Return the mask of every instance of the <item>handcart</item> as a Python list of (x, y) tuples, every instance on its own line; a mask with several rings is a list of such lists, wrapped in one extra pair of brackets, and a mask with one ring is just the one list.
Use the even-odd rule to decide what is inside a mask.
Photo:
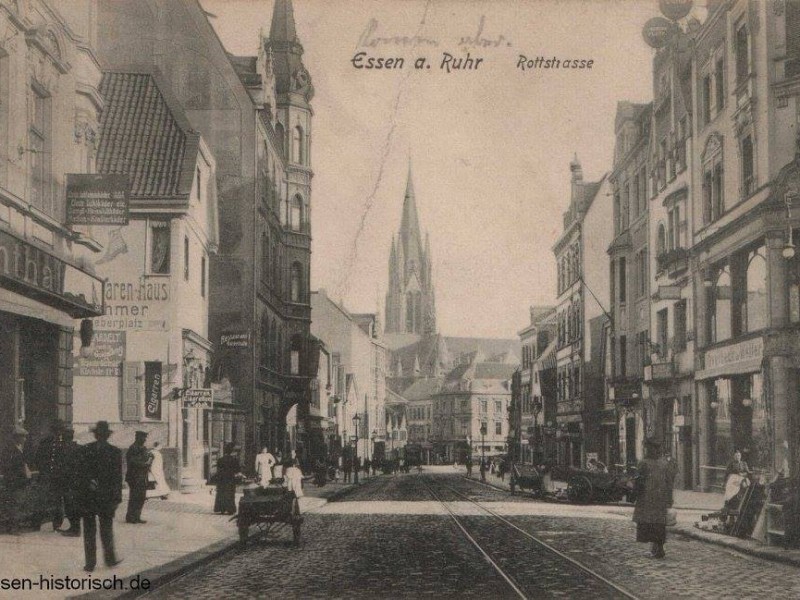
[(294, 544), (299, 544), (300, 540), (301, 525), (303, 521), (300, 511), (298, 499), (294, 492), (279, 485), (271, 485), (267, 487), (260, 486), (245, 488), (244, 495), (239, 502), (238, 512), (236, 517), (239, 534), (240, 546), (245, 547), (249, 538), (249, 528), (254, 525), (258, 530), (260, 539), (267, 541), (276, 538), (286, 527), (291, 527)]

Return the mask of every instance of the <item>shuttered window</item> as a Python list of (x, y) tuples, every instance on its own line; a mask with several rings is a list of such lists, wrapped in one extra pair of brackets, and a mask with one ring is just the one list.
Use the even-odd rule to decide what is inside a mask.
[(143, 381), (144, 365), (140, 362), (125, 362), (123, 365), (123, 382), (122, 421), (139, 421), (141, 418), (141, 403), (143, 395), (143, 389), (144, 385)]
[(792, 77), (800, 75), (800, 0), (789, 0), (786, 4), (785, 14), (786, 48), (787, 61), (785, 66), (786, 72), (786, 77)]

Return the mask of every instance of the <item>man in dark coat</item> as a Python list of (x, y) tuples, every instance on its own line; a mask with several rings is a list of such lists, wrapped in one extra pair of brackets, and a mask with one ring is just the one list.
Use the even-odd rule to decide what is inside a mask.
[(62, 448), (62, 435), (64, 428), (64, 422), (56, 418), (50, 425), (50, 433), (40, 441), (34, 456), (34, 464), (39, 473), (42, 486), (47, 490), (48, 498), (53, 513), (52, 524), (54, 532), (60, 528), (64, 519), (64, 508), (63, 503), (66, 490), (63, 485), (64, 479), (59, 472), (59, 464), (61, 460)]
[(96, 440), (82, 448), (78, 466), (80, 475), (76, 479), (76, 495), (77, 507), (83, 519), (85, 561), (84, 570), (91, 573), (96, 565), (96, 517), (100, 518), (100, 535), (106, 566), (113, 567), (119, 563), (114, 551), (113, 520), (115, 511), (122, 498), (122, 455), (121, 450), (109, 444), (108, 439), (112, 432), (107, 421), (99, 421), (93, 431)]
[(147, 522), (141, 519), (141, 513), (146, 499), (147, 483), (149, 468), (152, 461), (152, 456), (145, 446), (147, 431), (135, 431), (135, 442), (128, 449), (126, 455), (127, 470), (125, 479), (129, 487), (130, 493), (126, 519), (126, 523), (138, 524)]
[(56, 476), (54, 483), (60, 495), (60, 499), (63, 499), (64, 513), (69, 523), (69, 529), (61, 531), (62, 535), (73, 537), (79, 537), (81, 533), (80, 522), (80, 515), (77, 509), (75, 496), (76, 492), (76, 480), (79, 474), (79, 466), (81, 448), (74, 440), (74, 431), (70, 428), (65, 428), (61, 435), (62, 442), (55, 467)]
[(0, 472), (3, 478), (2, 496), (0, 500), (2, 504), (2, 513), (9, 533), (16, 534), (20, 527), (22, 502), (26, 489), (30, 482), (31, 472), (26, 462), (23, 451), (27, 439), (28, 433), (25, 429), (18, 425), (14, 429), (12, 443), (9, 447), (5, 449), (0, 460)]

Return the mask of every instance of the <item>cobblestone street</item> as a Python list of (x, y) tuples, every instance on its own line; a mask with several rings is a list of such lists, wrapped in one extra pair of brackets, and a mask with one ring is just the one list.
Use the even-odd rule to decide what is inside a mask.
[(800, 574), (795, 568), (735, 553), (710, 544), (673, 537), (668, 540), (666, 560), (651, 559), (646, 545), (634, 543), (635, 528), (628, 518), (534, 501), (510, 496), (454, 474), (423, 474), (378, 477), (317, 512), (306, 514), (300, 547), (291, 546), (289, 531), (276, 541), (250, 545), (246, 550), (230, 554), (151, 593), (155, 598), (311, 598), (408, 598), (418, 596), (484, 598), (520, 597), (464, 534), (436, 498), (444, 501), (466, 530), (526, 597), (615, 598), (622, 594), (465, 500), (465, 496), (506, 517), (515, 525), (639, 598), (797, 597), (800, 593)]

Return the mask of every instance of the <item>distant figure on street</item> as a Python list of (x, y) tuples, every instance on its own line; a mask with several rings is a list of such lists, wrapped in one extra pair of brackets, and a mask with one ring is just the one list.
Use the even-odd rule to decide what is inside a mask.
[(751, 473), (748, 464), (743, 460), (741, 451), (736, 449), (731, 460), (726, 467), (726, 477), (724, 495), (724, 504), (723, 511), (728, 511), (736, 508), (741, 497), (741, 493), (749, 486), (749, 480)]
[(146, 498), (156, 498), (167, 499), (171, 491), (165, 477), (164, 469), (163, 456), (161, 452), (159, 442), (154, 442), (152, 450), (150, 452), (152, 459), (148, 476), (149, 488), (146, 493)]
[(81, 533), (81, 527), (80, 522), (81, 516), (78, 510), (76, 500), (76, 482), (79, 472), (82, 448), (74, 440), (74, 430), (65, 427), (61, 434), (62, 443), (60, 452), (56, 462), (57, 486), (63, 500), (64, 513), (69, 523), (68, 529), (61, 530), (61, 534), (70, 537), (79, 537)]
[(64, 497), (67, 491), (64, 478), (59, 471), (59, 465), (61, 461), (62, 447), (62, 433), (64, 429), (64, 422), (59, 419), (54, 419), (50, 425), (49, 434), (41, 440), (35, 453), (33, 462), (34, 468), (39, 471), (39, 482), (47, 492), (49, 502), (53, 509), (52, 529), (56, 532), (61, 526), (64, 519)]
[(364, 462), (364, 468), (365, 476), (369, 476), (371, 468), (371, 461), (368, 457)]
[(260, 453), (256, 455), (255, 464), (255, 471), (259, 478), (259, 484), (263, 487), (267, 487), (274, 476), (274, 472), (273, 470), (276, 463), (276, 459), (269, 451), (266, 445), (264, 445)]
[(467, 456), (465, 463), (466, 468), (467, 472), (467, 476), (470, 477), (472, 476), (473, 463), (472, 458), (471, 456)]
[(343, 483), (352, 483), (352, 458), (349, 454), (342, 457)]
[(480, 478), (481, 482), (485, 482), (486, 480), (486, 463), (484, 459), (481, 459), (479, 468), (480, 474)]
[(658, 441), (648, 438), (645, 442), (645, 458), (639, 464), (637, 468), (637, 498), (633, 516), (633, 521), (637, 523), (637, 531), (636, 538), (637, 542), (649, 542), (651, 546), (651, 553), (654, 558), (661, 558), (665, 557), (664, 546), (666, 539), (666, 528), (667, 510), (673, 505), (673, 483), (675, 475), (675, 469), (664, 457), (660, 456), (660, 445)]
[(29, 433), (22, 427), (18, 425), (14, 427), (11, 444), (4, 451), (0, 461), (0, 473), (3, 478), (4, 485), (0, 487), (0, 506), (2, 510), (6, 528), (9, 533), (16, 535), (21, 527), (21, 510), (24, 499), (25, 491), (30, 482), (32, 475), (24, 456), (23, 451)]
[(284, 474), (284, 484), (288, 491), (294, 492), (297, 497), (299, 498), (303, 496), (302, 483), (304, 475), (299, 467), (298, 461), (294, 460), (292, 465), (288, 468)]
[(235, 493), (236, 491), (236, 481), (241, 469), (238, 458), (234, 454), (235, 447), (233, 443), (229, 442), (224, 445), (223, 452), (223, 457), (219, 458), (217, 462), (216, 483), (216, 491), (214, 507), (214, 512), (223, 514), (232, 515), (236, 513)]
[(146, 500), (148, 474), (153, 457), (145, 446), (145, 442), (148, 434), (144, 431), (135, 431), (135, 442), (130, 446), (126, 453), (127, 470), (125, 479), (128, 484), (130, 493), (126, 518), (126, 522), (132, 524), (142, 524), (147, 522), (141, 519), (142, 510)]
[(372, 475), (375, 476), (380, 463), (377, 459), (376, 459), (372, 461), (371, 466)]
[(114, 546), (113, 524), (114, 514), (118, 505), (122, 499), (122, 451), (107, 442), (112, 432), (107, 421), (98, 421), (92, 431), (96, 440), (81, 448), (78, 466), (79, 475), (76, 479), (76, 503), (83, 522), (85, 561), (84, 570), (91, 573), (96, 565), (96, 552), (97, 518), (99, 518), (101, 541), (105, 564), (111, 568), (121, 562), (116, 556)]
[(361, 461), (360, 457), (356, 456), (353, 460), (353, 483), (358, 485), (359, 481), (359, 472), (361, 468)]

